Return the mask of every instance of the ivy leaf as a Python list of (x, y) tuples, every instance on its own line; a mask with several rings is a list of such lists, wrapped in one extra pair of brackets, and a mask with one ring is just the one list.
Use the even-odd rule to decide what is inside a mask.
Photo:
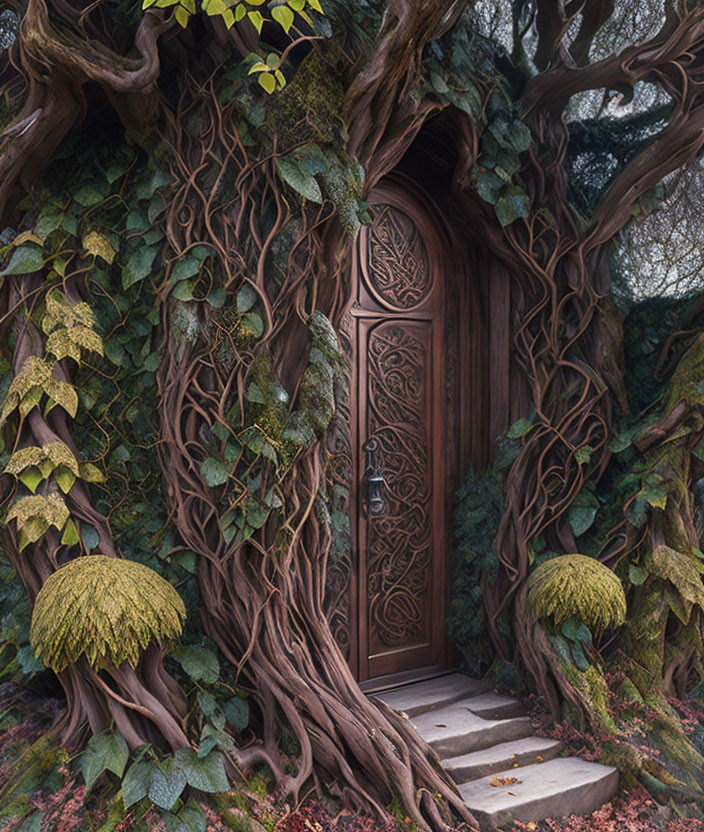
[(249, 328), (253, 336), (257, 338), (261, 337), (264, 330), (264, 325), (261, 316), (255, 312), (248, 312), (245, 317)]
[(220, 668), (217, 656), (213, 651), (207, 648), (189, 645), (181, 645), (171, 651), (170, 656), (180, 664), (186, 674), (195, 682), (203, 682), (207, 684), (214, 684), (218, 680), (220, 673)]
[(229, 751), (234, 750), (234, 744), (230, 736), (226, 732), (215, 729), (208, 723), (203, 730), (200, 742), (197, 751), (198, 758), (204, 758), (214, 749), (219, 747)]
[(245, 394), (248, 401), (258, 403), (265, 403), (266, 399), (263, 392), (259, 386), (253, 381), (249, 386)]
[(45, 478), (37, 467), (32, 467), (25, 470), (18, 475), (19, 480), (33, 493), (35, 493), (39, 483)]
[(99, 545), (100, 539), (98, 531), (90, 524), (84, 523), (81, 527), (81, 536), (86, 550), (90, 551)]
[(225, 725), (225, 716), (213, 695), (209, 691), (200, 690), (197, 695), (197, 701), (199, 706), (210, 723), (218, 730), (222, 730)]
[(196, 280), (187, 280), (177, 283), (171, 293), (172, 297), (178, 300), (185, 302), (189, 301), (193, 299), (193, 291), (195, 287)]
[(267, 93), (271, 94), (275, 91), (276, 87), (276, 82), (275, 78), (273, 74), (268, 72), (262, 72), (258, 77), (258, 82)]
[(178, 261), (172, 271), (169, 280), (170, 283), (176, 283), (192, 277), (199, 273), (200, 265), (200, 261), (191, 255), (187, 255)]
[(569, 645), (565, 639), (561, 636), (548, 636), (548, 640), (552, 649), (559, 658), (566, 663), (572, 663), (572, 657), (570, 651)]
[(147, 217), (141, 210), (133, 209), (127, 215), (125, 228), (129, 232), (144, 232), (148, 230), (149, 224)]
[(530, 201), (528, 195), (519, 188), (509, 188), (504, 196), (500, 197), (495, 205), (496, 216), (503, 227), (505, 227), (520, 217), (528, 217), (530, 210)]
[(87, 482), (103, 482), (105, 478), (102, 472), (98, 467), (91, 463), (82, 463), (79, 467), (80, 477)]
[(136, 195), (138, 200), (148, 200), (154, 195), (159, 188), (170, 183), (173, 179), (168, 172), (157, 168), (153, 173), (139, 184), (136, 189)]
[(61, 211), (59, 207), (49, 203), (40, 213), (34, 230), (37, 236), (42, 240), (46, 240), (47, 237), (58, 228), (61, 223), (62, 217)]
[(434, 71), (430, 73), (430, 77), (431, 83), (435, 91), (442, 94), (449, 92), (449, 88), (444, 78), (438, 72)]
[(32, 244), (27, 244), (19, 247), (14, 250), (7, 266), (0, 272), (0, 276), (31, 273), (41, 270), (44, 264), (44, 257), (42, 249)]
[(223, 462), (212, 457), (208, 457), (201, 465), (201, 473), (207, 485), (211, 487), (219, 486), (226, 483), (231, 473), (231, 466), (227, 465)]
[(23, 673), (27, 675), (36, 672), (40, 672), (46, 669), (46, 667), (42, 661), (36, 658), (33, 648), (30, 646), (21, 647), (17, 652), (17, 659), (22, 669)]
[(75, 482), (76, 476), (71, 470), (64, 466), (62, 466), (54, 471), (54, 476), (58, 485), (63, 493), (68, 493)]
[(224, 766), (223, 754), (217, 751), (213, 751), (203, 759), (198, 758), (196, 751), (190, 748), (186, 749), (177, 749), (174, 756), (175, 765), (184, 772), (189, 786), (198, 790), (211, 793), (226, 792), (230, 789)]
[(271, 12), (272, 18), (278, 22), (287, 35), (294, 21), (294, 15), (292, 10), (286, 6), (280, 5), (273, 8)]
[(118, 366), (122, 366), (127, 358), (124, 350), (121, 344), (114, 338), (111, 338), (104, 343), (104, 351), (107, 358), (113, 363)]
[(586, 532), (590, 528), (594, 521), (598, 508), (585, 506), (577, 506), (573, 505), (569, 511), (569, 520), (573, 533), (577, 538)]
[(236, 302), (238, 312), (243, 313), (248, 312), (253, 307), (257, 300), (257, 293), (248, 283), (237, 293)]
[(247, 12), (247, 16), (250, 21), (256, 30), (258, 34), (262, 34), (261, 33), (263, 22), (263, 18), (260, 12), (256, 11)]
[(568, 514), (568, 518), (574, 534), (578, 537), (583, 534), (591, 527), (593, 523), (600, 505), (598, 500), (591, 491), (585, 489), (579, 493), (573, 502)]
[(88, 208), (98, 204), (105, 198), (101, 188), (99, 189), (93, 185), (86, 185), (76, 191), (73, 196), (74, 201), (83, 207)]
[(152, 272), (152, 266), (158, 250), (157, 246), (148, 247), (146, 246), (141, 246), (131, 253), (122, 269), (122, 285), (125, 289), (147, 277)]
[(179, 814), (180, 819), (186, 827), (185, 832), (207, 832), (207, 820), (200, 806), (196, 805), (188, 805), (183, 808)]
[(170, 560), (175, 563), (191, 574), (196, 574), (198, 570), (197, 559), (195, 552), (189, 550), (176, 553)]
[(77, 527), (73, 520), (70, 517), (67, 521), (62, 534), (61, 541), (62, 545), (72, 546), (78, 544), (80, 540), (80, 536)]
[(245, 505), (245, 515), (247, 523), (254, 529), (259, 529), (265, 524), (271, 510), (253, 495), (248, 495)]
[(140, 800), (147, 796), (152, 773), (156, 768), (156, 763), (151, 760), (144, 760), (133, 763), (127, 771), (122, 782), (122, 797), (125, 809), (127, 809)]
[(572, 662), (580, 671), (584, 672), (588, 670), (590, 665), (586, 657), (581, 644), (578, 642), (573, 642), (570, 646), (570, 650), (572, 658)]
[(532, 138), (530, 130), (525, 124), (518, 120), (514, 120), (511, 125), (510, 129), (507, 134), (508, 139), (515, 150), (519, 152), (527, 151), (531, 147)]
[(275, 159), (280, 174), (285, 182), (305, 198), (318, 204), (322, 203), (322, 193), (319, 185), (316, 179), (312, 176), (307, 174), (300, 168), (296, 162), (285, 157)]
[(206, 300), (213, 308), (218, 309), (224, 305), (227, 297), (227, 291), (222, 287), (218, 287), (214, 289), (207, 295)]
[(152, 802), (160, 808), (167, 810), (171, 809), (182, 793), (186, 785), (186, 776), (183, 771), (173, 765), (173, 760), (169, 759), (163, 761), (154, 768), (151, 774), (147, 795)]
[(667, 501), (667, 491), (661, 484), (659, 478), (654, 475), (647, 477), (644, 487), (641, 492), (642, 496), (651, 506), (665, 510)]
[(646, 566), (634, 564), (629, 564), (629, 579), (632, 584), (636, 586), (642, 585), (648, 577), (649, 571)]
[(249, 723), (250, 714), (249, 707), (249, 703), (244, 699), (240, 697), (234, 697), (229, 700), (221, 704), (221, 708), (229, 725), (237, 731), (241, 731), (245, 729)]
[(79, 764), (86, 786), (86, 792), (90, 791), (98, 777), (107, 770), (113, 772), (118, 778), (122, 777), (129, 755), (129, 750), (126, 742), (119, 733), (114, 734), (104, 731), (91, 737), (84, 752), (81, 756)]
[(506, 435), (510, 438), (520, 438), (526, 434), (532, 425), (532, 420), (527, 418), (520, 418), (509, 427)]

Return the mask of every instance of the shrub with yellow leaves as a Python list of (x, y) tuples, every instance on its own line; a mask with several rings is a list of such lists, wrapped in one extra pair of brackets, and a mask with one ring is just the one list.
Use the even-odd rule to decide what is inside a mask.
[(38, 659), (58, 673), (84, 656), (94, 670), (108, 663), (118, 667), (127, 661), (134, 669), (138, 663), (143, 650), (153, 641), (163, 646), (180, 636), (186, 612), (182, 599), (172, 585), (151, 569), (136, 562), (98, 554), (82, 556), (68, 563), (47, 578), (35, 601), (31, 624), (30, 641)]

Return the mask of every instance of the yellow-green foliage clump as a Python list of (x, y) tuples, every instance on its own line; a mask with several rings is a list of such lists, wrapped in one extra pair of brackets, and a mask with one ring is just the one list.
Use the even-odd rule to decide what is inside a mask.
[(662, 544), (654, 548), (647, 561), (650, 573), (656, 577), (668, 582), (676, 589), (678, 597), (674, 597), (671, 592), (667, 592), (668, 600), (675, 614), (686, 624), (689, 619), (692, 607), (697, 604), (704, 611), (704, 587), (702, 583), (701, 567), (696, 558), (688, 556), (666, 545)]
[(536, 619), (551, 619), (557, 626), (571, 618), (577, 618), (590, 627), (617, 625), (624, 623), (626, 612), (626, 598), (621, 582), (612, 571), (595, 559), (578, 554), (567, 554), (550, 559), (536, 568), (528, 578), (528, 606), (531, 613)]
[(107, 660), (118, 666), (126, 661), (135, 668), (142, 652), (153, 639), (160, 644), (180, 636), (186, 612), (183, 602), (173, 586), (151, 569), (133, 561), (98, 555), (78, 557), (61, 568), (46, 580), (35, 601), (31, 625), (30, 640), (37, 656), (49, 667), (58, 672), (84, 655), (92, 667), (99, 667)]

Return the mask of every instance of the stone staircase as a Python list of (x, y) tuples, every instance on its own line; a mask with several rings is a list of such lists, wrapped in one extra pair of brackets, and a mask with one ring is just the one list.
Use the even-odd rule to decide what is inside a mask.
[(390, 707), (407, 715), (419, 733), (438, 754), (447, 770), (458, 785), (459, 791), (484, 832), (492, 832), (512, 819), (527, 822), (576, 814), (589, 814), (611, 798), (618, 789), (619, 777), (616, 769), (576, 758), (559, 756), (564, 748), (560, 742), (535, 736), (522, 704), (516, 699), (491, 692), (484, 683), (456, 673), (371, 695)]

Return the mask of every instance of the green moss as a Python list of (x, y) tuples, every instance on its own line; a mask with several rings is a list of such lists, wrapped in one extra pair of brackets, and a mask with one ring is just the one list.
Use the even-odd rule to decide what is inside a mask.
[(15, 752), (10, 776), (0, 788), (0, 817), (16, 813), (20, 815), (35, 807), (28, 804), (26, 796), (41, 789), (60, 788), (62, 778), (57, 773), (59, 766), (67, 761), (68, 756), (65, 750), (53, 744), (44, 736), (30, 745), (18, 747)]
[(251, 818), (244, 812), (237, 809), (222, 812), (220, 818), (224, 825), (235, 832), (249, 832), (252, 828)]
[(265, 799), (269, 796), (271, 783), (269, 778), (260, 772), (251, 777), (247, 782), (247, 789), (261, 799)]
[(624, 676), (622, 680), (619, 683), (617, 689), (617, 694), (619, 699), (625, 702), (630, 702), (640, 704), (644, 704), (644, 700), (636, 686), (628, 677)]
[(621, 786), (627, 788), (633, 788), (637, 783), (642, 764), (642, 755), (632, 744), (616, 739), (606, 741), (602, 744), (600, 761), (607, 765), (611, 765), (618, 769), (621, 776)]
[[(617, 734), (618, 730), (608, 707), (608, 689), (606, 681), (600, 669), (591, 664), (586, 671), (581, 671), (574, 665), (562, 662), (561, 667), (567, 680), (579, 693), (593, 723), (599, 726), (602, 732), (612, 735)], [(565, 714), (571, 723), (578, 726), (581, 721), (580, 714), (568, 702), (565, 706)]]
[(626, 600), (621, 582), (612, 571), (595, 559), (578, 554), (570, 554), (553, 558), (541, 564), (530, 575), (528, 581), (528, 608), (536, 619), (550, 620), (557, 626), (572, 618), (576, 618), (590, 627), (603, 627), (622, 624), (626, 614)]
[(318, 141), (340, 145), (345, 130), (342, 115), (344, 88), (339, 76), (336, 62), (328, 62), (318, 50), (313, 50), (302, 62), (291, 82), (269, 102), (267, 109), (268, 121), (279, 137), (279, 147), (286, 147), (299, 144), (304, 141)]
[(665, 406), (665, 413), (669, 412), (681, 402), (685, 402), (690, 405), (704, 405), (704, 335), (700, 335), (680, 360), (673, 375), (670, 385), (669, 397)]

